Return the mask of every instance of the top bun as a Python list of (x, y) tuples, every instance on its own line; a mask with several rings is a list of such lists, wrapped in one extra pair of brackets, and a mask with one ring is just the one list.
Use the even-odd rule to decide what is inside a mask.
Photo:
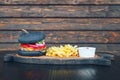
[(40, 32), (30, 32), (28, 33), (22, 33), (18, 39), (19, 42), (22, 43), (36, 43), (40, 41), (45, 39), (45, 34), (44, 34)]

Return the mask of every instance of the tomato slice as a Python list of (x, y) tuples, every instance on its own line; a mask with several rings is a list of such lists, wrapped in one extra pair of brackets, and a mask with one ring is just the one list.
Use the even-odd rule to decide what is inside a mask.
[(38, 44), (20, 44), (20, 47), (23, 48), (27, 49), (28, 50), (32, 50), (35, 51), (33, 50), (38, 51), (42, 50), (46, 48), (46, 44), (36, 45)]
[(20, 44), (20, 47), (26, 48), (24, 47), (29, 47), (29, 45), (27, 44)]

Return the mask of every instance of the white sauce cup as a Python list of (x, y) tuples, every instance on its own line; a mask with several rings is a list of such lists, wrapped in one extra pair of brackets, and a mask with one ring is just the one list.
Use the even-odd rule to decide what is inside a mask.
[(95, 57), (95, 53), (96, 49), (95, 47), (79, 47), (79, 56), (82, 58), (86, 58)]

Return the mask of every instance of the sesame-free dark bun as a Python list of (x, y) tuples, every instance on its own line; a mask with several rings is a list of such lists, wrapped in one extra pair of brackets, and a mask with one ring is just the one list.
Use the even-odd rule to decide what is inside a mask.
[(26, 51), (18, 50), (18, 54), (22, 56), (40, 56), (45, 55), (45, 52), (39, 51)]
[(22, 33), (18, 39), (19, 43), (35, 43), (41, 40), (44, 40), (45, 38), (45, 34), (44, 34), (40, 32), (29, 32), (28, 34), (26, 33)]

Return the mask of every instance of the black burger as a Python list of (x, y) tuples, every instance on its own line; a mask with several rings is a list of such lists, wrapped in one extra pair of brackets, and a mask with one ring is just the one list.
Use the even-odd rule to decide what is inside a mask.
[(44, 39), (45, 41), (45, 34), (44, 34), (40, 32), (30, 32), (28, 33), (22, 33), (18, 39), (20, 47), (20, 50), (18, 51), (19, 55), (28, 56), (34, 56), (43, 55), (45, 53), (46, 45)]

